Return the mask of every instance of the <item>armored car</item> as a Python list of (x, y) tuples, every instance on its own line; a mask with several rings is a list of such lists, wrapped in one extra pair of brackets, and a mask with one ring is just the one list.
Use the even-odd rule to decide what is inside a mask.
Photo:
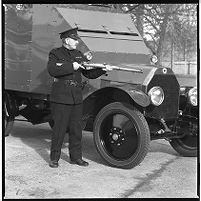
[(150, 140), (166, 139), (177, 152), (183, 156), (197, 156), (197, 120), (198, 116), (197, 103), (197, 87), (191, 86), (181, 87), (178, 79), (170, 68), (158, 68), (154, 63), (154, 57), (146, 46), (140, 34), (134, 25), (129, 14), (90, 10), (87, 6), (74, 6), (64, 7), (54, 4), (26, 4), (22, 5), (6, 4), (4, 12), (5, 27), (4, 62), (4, 89), (3, 94), (5, 129), (6, 137), (10, 133), (14, 122), (18, 116), (22, 116), (29, 122), (37, 126), (38, 124), (48, 122), (52, 128), (54, 123), (51, 117), (49, 95), (53, 79), (47, 72), (48, 55), (50, 50), (61, 45), (59, 33), (70, 28), (78, 27), (78, 33), (81, 39), (78, 49), (85, 55), (88, 60), (86, 67), (93, 68), (99, 67), (104, 68), (105, 65), (110, 65), (115, 68), (93, 81), (83, 77), (83, 81), (87, 83), (83, 89), (83, 130), (92, 131), (95, 145), (102, 158), (110, 165), (121, 168), (131, 168), (141, 163), (149, 150)]

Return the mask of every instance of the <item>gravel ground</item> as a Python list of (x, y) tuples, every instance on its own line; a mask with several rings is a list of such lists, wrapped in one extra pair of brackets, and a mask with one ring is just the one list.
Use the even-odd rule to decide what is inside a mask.
[(59, 162), (59, 168), (53, 169), (48, 166), (50, 141), (51, 130), (47, 124), (33, 126), (27, 123), (21, 122), (16, 122), (12, 134), (5, 139), (5, 199), (20, 199), (25, 198), (29, 199), (54, 198), (197, 198), (197, 159), (192, 157), (187, 158), (179, 156), (167, 142), (163, 140), (152, 141), (149, 152), (143, 162), (138, 166), (132, 169), (126, 170), (111, 167), (104, 163), (104, 162), (97, 152), (93, 143), (93, 138), (91, 133), (84, 132), (83, 137), (83, 158), (91, 164), (87, 167), (80, 167), (69, 163), (68, 150), (68, 138), (66, 137), (62, 150), (61, 158)]

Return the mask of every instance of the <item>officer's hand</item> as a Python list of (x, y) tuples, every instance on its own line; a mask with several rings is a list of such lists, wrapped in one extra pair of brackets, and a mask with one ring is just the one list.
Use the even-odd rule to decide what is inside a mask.
[(112, 71), (114, 69), (109, 65), (105, 65), (105, 68), (102, 70), (107, 71)]
[(76, 62), (73, 62), (73, 66), (74, 70), (79, 70), (77, 69), (81, 68), (85, 69), (83, 66)]

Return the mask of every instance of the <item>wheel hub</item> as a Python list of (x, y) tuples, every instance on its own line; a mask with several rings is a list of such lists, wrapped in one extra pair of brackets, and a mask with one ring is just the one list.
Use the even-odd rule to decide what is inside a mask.
[(110, 139), (109, 138), (110, 143), (114, 145), (114, 146), (118, 146), (122, 145), (125, 139), (125, 134), (122, 129), (117, 127), (113, 127), (110, 131), (109, 135)]
[(117, 134), (113, 134), (112, 137), (112, 139), (116, 141), (117, 139), (118, 141), (119, 136)]

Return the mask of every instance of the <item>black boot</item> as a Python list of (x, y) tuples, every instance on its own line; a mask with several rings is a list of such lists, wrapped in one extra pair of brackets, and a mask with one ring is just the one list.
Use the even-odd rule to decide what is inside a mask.
[(58, 161), (50, 161), (49, 166), (52, 168), (58, 168)]
[(81, 159), (76, 159), (78, 160), (72, 160), (74, 161), (70, 160), (72, 161), (69, 163), (74, 164), (81, 166), (88, 166), (89, 164), (89, 163)]

